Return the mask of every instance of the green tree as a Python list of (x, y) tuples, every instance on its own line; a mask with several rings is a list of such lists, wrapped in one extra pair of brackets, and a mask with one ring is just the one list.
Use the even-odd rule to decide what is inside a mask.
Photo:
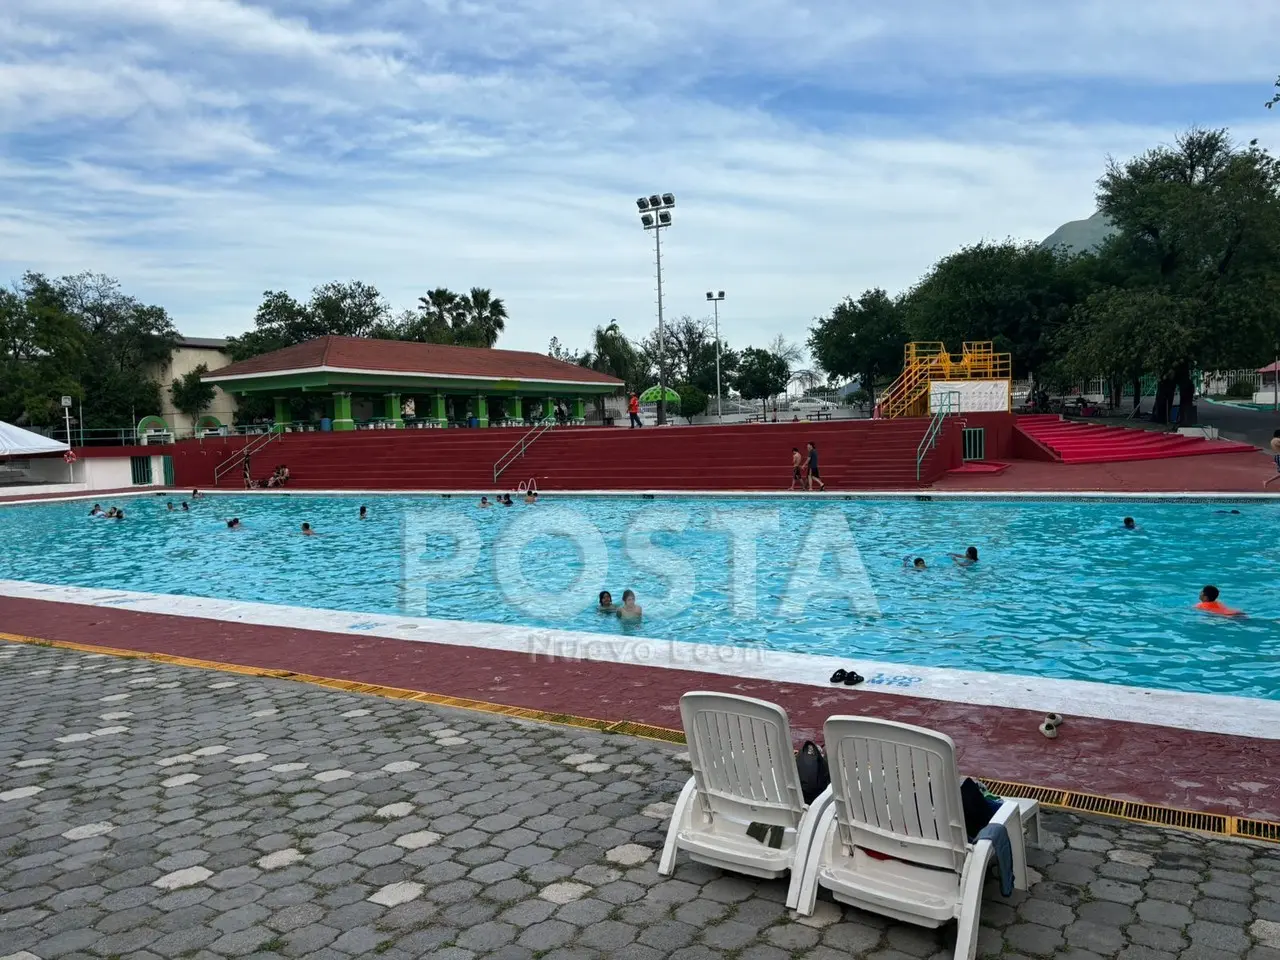
[(654, 377), (654, 368), (650, 356), (626, 337), (617, 320), (613, 320), (607, 326), (595, 328), (590, 347), (580, 355), (578, 363), (583, 366), (615, 377), (623, 381), (626, 389), (639, 392), (646, 388)]
[(1125, 288), (1146, 291), (1178, 305), (1176, 323), (1156, 314), (1148, 322), (1170, 327), (1157, 338), (1176, 357), (1162, 368), (1150, 370), (1159, 376), (1154, 419), (1163, 422), (1177, 392), (1184, 423), (1194, 422), (1193, 369), (1256, 365), (1267, 356), (1280, 331), (1280, 166), (1276, 159), (1254, 143), (1242, 148), (1234, 144), (1225, 130), (1192, 129), (1178, 138), (1172, 146), (1160, 146), (1122, 164), (1112, 159), (1099, 182), (1099, 207), (1119, 229), (1105, 252), (1125, 269)]
[(875, 288), (863, 292), (857, 300), (847, 297), (834, 307), (829, 316), (817, 318), (809, 334), (808, 345), (819, 366), (831, 376), (847, 379), (858, 379), (870, 402), (874, 404), (875, 384), (882, 378), (891, 378), (899, 372), (907, 337), (902, 321), (902, 312), (899, 306), (883, 289)]
[(62, 416), (57, 397), (64, 395), (83, 397), (79, 377), (87, 361), (87, 333), (67, 307), (56, 283), (37, 273), (28, 273), (10, 290), (0, 290), (0, 419), (23, 425), (47, 426), (58, 422)]
[(791, 379), (790, 365), (785, 358), (769, 350), (751, 347), (742, 350), (734, 385), (744, 400), (761, 399), (767, 412), (767, 400), (779, 395), (785, 391)]
[(112, 427), (135, 424), (141, 416), (160, 413), (161, 387), (154, 374), (169, 360), (177, 341), (178, 334), (164, 308), (144, 304), (122, 292), (117, 281), (101, 274), (84, 273), (59, 279), (53, 284), (58, 300), (84, 332), (83, 366), (76, 372), (80, 387), (70, 395), (83, 397), (86, 427)]
[(547, 355), (560, 361), (579, 365), (583, 355), (575, 351), (570, 351), (563, 347), (558, 337), (554, 336), (550, 338)]
[(693, 417), (703, 414), (707, 411), (709, 400), (708, 395), (697, 387), (690, 384), (679, 384), (674, 387), (679, 396), (679, 412), (691, 425)]
[(1109, 387), (1112, 406), (1118, 405), (1123, 385), (1132, 383), (1135, 408), (1141, 401), (1141, 379), (1149, 372), (1161, 377), (1171, 376), (1179, 363), (1182, 343), (1188, 335), (1188, 319), (1195, 306), (1149, 289), (1128, 290), (1119, 288), (1109, 288), (1093, 295), (1076, 309), (1071, 322), (1059, 333), (1063, 354), (1061, 370), (1070, 377), (1082, 379), (1101, 375)]
[[(1274, 94), (1270, 100), (1266, 102), (1265, 106), (1269, 109), (1273, 107), (1278, 103), (1280, 103), (1280, 91), (1279, 93)], [(1277, 79), (1274, 85), (1277, 89), (1280, 89), (1280, 78)]]
[(180, 378), (174, 379), (170, 387), (170, 394), (175, 408), (189, 418), (194, 432), (200, 417), (212, 403), (215, 395), (215, 386), (203, 382), (202, 377), (209, 372), (207, 364), (201, 364)]
[(468, 294), (458, 299), (459, 317), (454, 321), (453, 340), (456, 344), (493, 348), (505, 328), (507, 313), (503, 300), (492, 296), (491, 291), (483, 288), (473, 287)]
[(1075, 258), (1061, 250), (1040, 248), (1036, 243), (991, 243), (982, 241), (941, 259), (902, 301), (903, 324), (912, 341), (941, 341), (954, 352), (966, 341), (992, 341), (997, 351), (1012, 353), (1014, 376), (1024, 377), (1039, 369), (1050, 357), (1051, 334), (1067, 320), (1075, 306), (1091, 291), (1090, 277), (1076, 267)]

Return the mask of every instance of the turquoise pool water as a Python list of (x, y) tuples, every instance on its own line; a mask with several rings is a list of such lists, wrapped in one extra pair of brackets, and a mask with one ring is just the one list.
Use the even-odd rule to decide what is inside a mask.
[[(766, 500), (579, 498), (479, 511), (471, 500), (430, 497), (230, 497), (193, 501), (191, 513), (168, 513), (164, 497), (125, 499), (126, 521), (90, 520), (86, 503), (0, 507), (0, 578), (384, 613), (541, 626), (887, 661), (1280, 699), (1280, 504)], [(597, 591), (608, 588), (619, 601), (624, 588), (635, 589), (646, 614), (638, 625), (596, 613)], [(1251, 614), (1242, 622), (1211, 618), (1191, 610), (1203, 583), (1219, 585), (1224, 601)], [(973, 544), (981, 551), (979, 565), (960, 569), (946, 556)], [(924, 572), (903, 567), (907, 555), (926, 558)], [(305, 520), (320, 533), (311, 539), (296, 532)], [(1125, 514), (1138, 518), (1137, 532), (1120, 528)], [(227, 530), (229, 516), (242, 517), (243, 530)], [(371, 518), (356, 517), (363, 502)]]

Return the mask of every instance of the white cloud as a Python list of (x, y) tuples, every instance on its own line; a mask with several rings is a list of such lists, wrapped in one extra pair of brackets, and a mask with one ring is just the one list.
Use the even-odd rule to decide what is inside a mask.
[[(585, 343), (592, 326), (616, 317), (637, 336), (653, 324), (652, 236), (641, 232), (631, 198), (657, 189), (677, 192), (676, 225), (662, 237), (668, 312), (702, 314), (706, 288), (726, 289), (724, 328), (734, 343), (764, 342), (780, 331), (799, 340), (810, 318), (869, 285), (904, 288), (942, 254), (977, 238), (1039, 237), (1092, 209), (1094, 184), (1106, 154), (1131, 155), (1193, 122), (1217, 124), (1243, 117), (1242, 135), (1266, 135), (1276, 120), (1259, 106), (1273, 77), (1264, 40), (1280, 27), (1280, 12), (1221, 2), (1210, 14), (1190, 3), (1135, 0), (1120, 12), (1089, 0), (1042, 7), (997, 0), (961, 8), (931, 0), (857, 5), (776, 0), (659, 0), (632, 6), (581, 0), (407, 0), (250, 3), (246, 0), (8, 0), (0, 38), (0, 250), (4, 272), (99, 270), (119, 276), (129, 291), (169, 307), (184, 333), (213, 336), (245, 329), (264, 288), (302, 293), (323, 280), (359, 277), (406, 306), (428, 287), (487, 285), (507, 299), (513, 318), (503, 345), (541, 350), (553, 332), (567, 345)], [(1221, 115), (1168, 108), (1146, 124), (1108, 79), (1156, 84), (1143, 95), (1160, 105), (1159, 85), (1190, 80), (1259, 84), (1257, 95), (1222, 93)], [(1082, 78), (1099, 86), (1086, 114), (1070, 114), (1063, 103), (1080, 104)], [(952, 114), (918, 95), (934, 89)], [(1036, 96), (1016, 96), (1020, 84), (1036, 84)]]

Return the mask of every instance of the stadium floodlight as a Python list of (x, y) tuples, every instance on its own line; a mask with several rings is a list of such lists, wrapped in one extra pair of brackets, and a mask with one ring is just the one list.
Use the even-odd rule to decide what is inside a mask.
[(657, 282), (658, 336), (659, 344), (659, 395), (657, 411), (657, 424), (666, 425), (665, 329), (664, 324), (661, 249), (661, 229), (672, 225), (671, 209), (675, 204), (675, 195), (669, 192), (638, 198), (636, 202), (643, 229), (653, 231), (655, 238), (655, 259)]

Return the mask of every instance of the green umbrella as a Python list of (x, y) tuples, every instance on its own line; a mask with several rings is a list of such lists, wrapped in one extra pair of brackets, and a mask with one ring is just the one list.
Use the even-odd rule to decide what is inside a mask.
[[(643, 403), (657, 403), (662, 395), (662, 388), (658, 386), (654, 386), (645, 390), (639, 397), (639, 401)], [(678, 406), (680, 402), (680, 395), (673, 389), (666, 386), (665, 391), (666, 400), (668, 404), (674, 404)]]

